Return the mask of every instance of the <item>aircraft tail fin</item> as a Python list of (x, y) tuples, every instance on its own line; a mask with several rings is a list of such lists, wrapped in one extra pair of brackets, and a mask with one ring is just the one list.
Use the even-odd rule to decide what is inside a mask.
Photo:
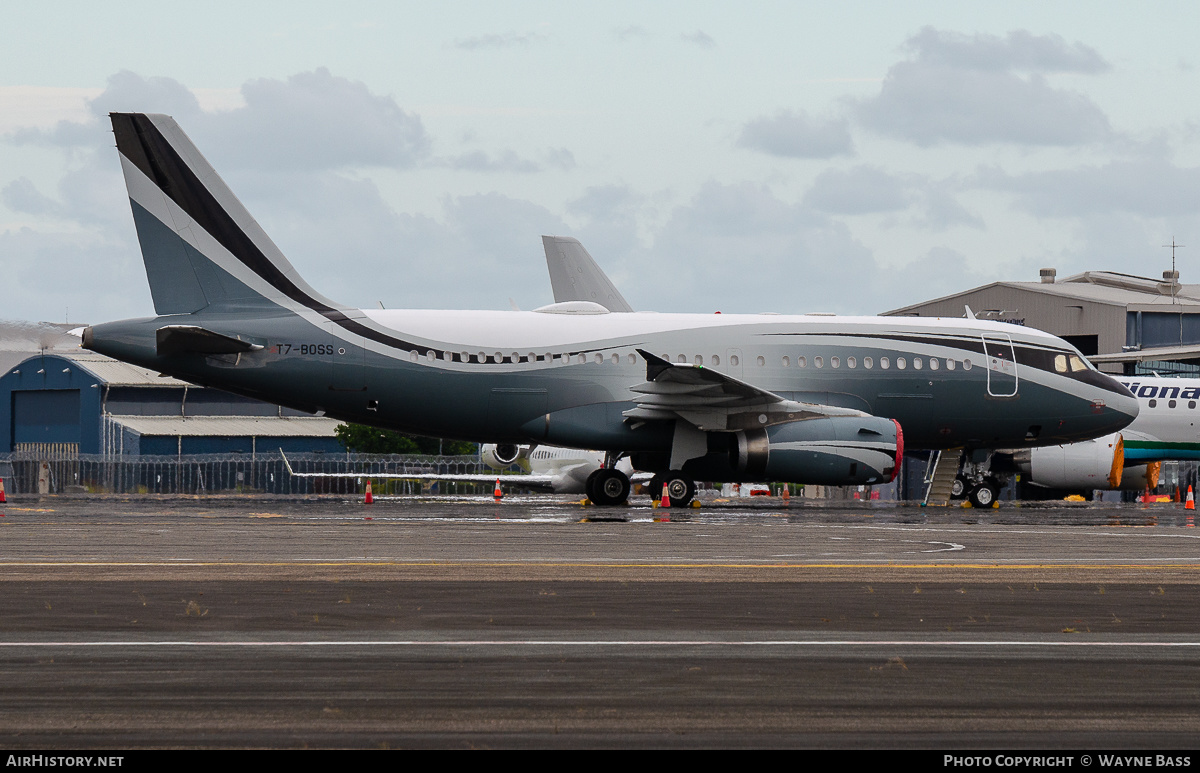
[(205, 309), (227, 310), (281, 306), (297, 311), (308, 309), (324, 314), (339, 307), (316, 293), (300, 276), (171, 116), (112, 112), (110, 116), (156, 312), (161, 315), (193, 313)]
[(613, 312), (633, 312), (632, 308), (578, 240), (570, 237), (544, 236), (542, 237), (555, 303), (570, 301), (591, 301), (602, 305)]

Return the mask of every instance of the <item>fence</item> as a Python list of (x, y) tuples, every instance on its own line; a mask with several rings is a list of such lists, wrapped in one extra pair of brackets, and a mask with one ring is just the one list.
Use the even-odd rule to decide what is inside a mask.
[[(311, 478), (290, 475), (281, 455), (216, 454), (185, 456), (127, 456), (76, 454), (51, 457), (22, 451), (0, 455), (0, 474), (9, 493), (213, 494), (224, 493), (252, 493), (294, 495), (321, 494), (353, 494), (361, 492), (366, 479), (378, 474), (473, 474), (494, 472), (476, 456), (438, 456), (310, 453), (290, 455), (286, 458), (294, 471), (345, 474), (355, 477)], [(376, 480), (373, 486), (375, 493), (422, 493), (422, 482), (415, 480)], [(491, 493), (487, 485), (441, 481), (440, 491), (455, 494)]]

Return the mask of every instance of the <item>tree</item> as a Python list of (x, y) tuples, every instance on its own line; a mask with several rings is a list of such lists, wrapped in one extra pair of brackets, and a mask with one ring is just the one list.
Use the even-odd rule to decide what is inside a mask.
[(335, 429), (335, 433), (340, 443), (350, 452), (381, 454), (470, 455), (477, 453), (477, 444), (463, 441), (444, 440), (402, 433), (359, 424), (340, 424)]

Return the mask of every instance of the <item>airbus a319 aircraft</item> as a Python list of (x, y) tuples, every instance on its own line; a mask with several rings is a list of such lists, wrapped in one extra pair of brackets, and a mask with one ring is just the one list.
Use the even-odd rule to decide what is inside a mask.
[[(83, 346), (178, 378), (349, 421), (433, 436), (499, 443), (539, 443), (605, 451), (604, 467), (589, 477), (586, 494), (599, 505), (624, 502), (630, 491), (629, 475), (616, 467), (620, 458), (666, 482), (673, 502), (684, 504), (694, 495), (694, 479), (854, 485), (885, 482), (896, 476), (905, 443), (921, 448), (993, 449), (1061, 444), (1117, 432), (1137, 415), (1137, 403), (1125, 388), (1090, 366), (1058, 372), (1055, 357), (1080, 355), (1069, 344), (1048, 334), (974, 319), (697, 314), (617, 313), (586, 299), (526, 311), (358, 310), (327, 299), (307, 285), (170, 116), (115, 112), (111, 119), (157, 316), (96, 325), (83, 332)], [(775, 281), (805, 281), (801, 273)]]

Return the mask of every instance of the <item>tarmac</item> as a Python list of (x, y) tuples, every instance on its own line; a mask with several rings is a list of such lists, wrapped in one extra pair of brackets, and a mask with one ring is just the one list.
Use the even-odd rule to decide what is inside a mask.
[(1189, 748), (1200, 730), (1200, 537), (1181, 505), (1040, 504), (985, 510), (771, 500), (711, 502), (697, 510), (584, 507), (565, 497), (393, 498), (368, 506), (346, 499), (109, 497), (14, 498), (0, 508), (0, 677), (6, 688), (0, 742), (9, 748), (668, 748), (753, 747), (974, 749)]

